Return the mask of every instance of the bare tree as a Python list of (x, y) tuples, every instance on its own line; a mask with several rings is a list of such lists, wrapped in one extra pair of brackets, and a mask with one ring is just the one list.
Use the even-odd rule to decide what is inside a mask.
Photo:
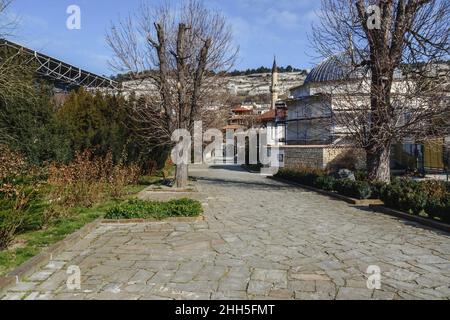
[(449, 127), (442, 120), (449, 116), (449, 63), (442, 63), (449, 59), (449, 42), (450, 2), (442, 0), (323, 0), (319, 24), (313, 26), (313, 36), (314, 46), (323, 57), (335, 60), (336, 64), (341, 64), (342, 81), (330, 90), (333, 92), (333, 111), (335, 124), (344, 128), (350, 141), (366, 151), (368, 172), (371, 180), (390, 182), (390, 158), (392, 145), (408, 139), (416, 142), (443, 135)]
[(0, 0), (0, 39), (5, 37), (11, 35), (17, 24), (17, 20), (13, 18), (6, 16), (6, 11), (13, 1), (11, 0)]
[[(114, 53), (114, 58), (110, 63), (115, 70), (129, 73), (135, 80), (150, 79), (151, 83), (145, 98), (146, 103), (136, 106), (134, 119), (141, 124), (142, 132), (155, 146), (172, 146), (171, 135), (174, 130), (179, 129), (193, 130), (194, 122), (202, 118), (202, 110), (210, 100), (211, 94), (222, 86), (221, 82), (223, 71), (227, 71), (233, 65), (237, 51), (232, 45), (231, 30), (223, 16), (206, 8), (201, 1), (195, 0), (183, 1), (179, 7), (167, 1), (161, 6), (152, 6), (143, 2), (138, 13), (113, 25), (105, 38)], [(176, 170), (177, 187), (183, 187), (187, 184), (188, 172), (187, 165), (179, 164)]]
[(13, 20), (4, 18), (5, 16), (6, 10), (12, 2), (12, 0), (0, 0), (0, 101), (5, 103), (8, 100), (18, 96), (22, 97), (27, 96), (31, 97), (31, 93), (34, 92), (35, 88), (31, 79), (29, 63), (22, 55), (22, 53), (14, 50), (10, 50), (7, 46), (2, 46), (1, 38), (11, 34), (15, 25)]

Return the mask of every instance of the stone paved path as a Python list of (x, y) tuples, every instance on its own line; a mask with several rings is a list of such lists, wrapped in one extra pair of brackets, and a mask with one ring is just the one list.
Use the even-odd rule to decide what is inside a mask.
[[(194, 223), (151, 223), (131, 225), (102, 225), (54, 259), (52, 263), (34, 274), (24, 282), (12, 287), (3, 295), (4, 299), (272, 299), (450, 299), (450, 237), (440, 232), (426, 229), (382, 215), (359, 209), (338, 201), (232, 168), (200, 168), (192, 168), (190, 173), (198, 178), (198, 185), (206, 203), (206, 221)], [(80, 266), (81, 273), (81, 290), (69, 291), (66, 286), (67, 268), (72, 265)], [(368, 265), (377, 265), (381, 270), (381, 290), (367, 290), (367, 269)]]

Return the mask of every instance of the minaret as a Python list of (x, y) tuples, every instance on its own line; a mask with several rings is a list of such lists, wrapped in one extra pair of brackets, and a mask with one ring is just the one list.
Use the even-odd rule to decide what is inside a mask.
[(270, 88), (271, 96), (271, 110), (274, 110), (275, 108), (276, 103), (278, 99), (279, 90), (278, 83), (278, 70), (276, 61), (276, 57), (274, 57), (274, 59), (272, 71), (272, 79)]

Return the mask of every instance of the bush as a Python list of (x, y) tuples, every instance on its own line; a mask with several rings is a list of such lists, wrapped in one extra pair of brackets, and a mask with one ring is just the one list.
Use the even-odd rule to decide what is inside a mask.
[(108, 219), (146, 219), (151, 218), (162, 219), (168, 217), (188, 217), (199, 216), (203, 211), (202, 207), (200, 202), (195, 200), (184, 198), (186, 199), (172, 200), (168, 202), (147, 201), (136, 199), (129, 200), (112, 208), (107, 212), (106, 217)]
[(354, 181), (346, 179), (341, 180), (336, 180), (334, 184), (334, 189), (340, 194), (351, 197), (359, 199), (369, 199), (372, 194), (372, 190), (370, 185), (368, 182), (360, 181)]
[(356, 173), (357, 181), (353, 181), (348, 179), (335, 179), (327, 175), (325, 171), (316, 169), (300, 168), (294, 169), (281, 169), (276, 176), (305, 185), (328, 191), (335, 191), (340, 194), (350, 197), (360, 199), (381, 199), (387, 207), (409, 213), (417, 215), (425, 213), (431, 218), (438, 219), (444, 222), (450, 222), (450, 183), (446, 182), (432, 180), (419, 182), (409, 179), (394, 179), (390, 185), (382, 183), (371, 183), (367, 180), (367, 176), (362, 172)]
[(419, 182), (407, 179), (395, 179), (392, 183), (381, 188), (380, 197), (386, 205), (391, 208), (396, 209), (413, 214), (419, 214), (424, 212), (428, 213), (431, 208), (437, 208), (442, 201), (437, 199), (446, 198), (445, 186), (440, 182), (429, 181)]
[(400, 208), (405, 211), (414, 214), (418, 215), (423, 212), (427, 203), (427, 197), (423, 194), (412, 191), (400, 193), (400, 197), (398, 200)]
[(124, 187), (131, 184), (137, 184), (140, 176), (140, 170), (139, 166), (135, 165), (126, 166), (121, 164), (114, 166), (111, 153), (104, 157), (99, 156), (95, 157), (91, 151), (85, 151), (81, 153), (77, 153), (73, 162), (68, 164), (52, 164), (49, 169), (50, 174), (49, 179), (50, 184), (54, 187), (51, 193), (51, 200), (67, 208), (78, 206), (90, 207), (95, 203), (100, 201), (108, 195), (114, 198), (119, 198), (122, 194)]
[(282, 178), (302, 184), (313, 187), (315, 186), (316, 179), (321, 176), (325, 176), (327, 174), (323, 170), (304, 167), (299, 167), (294, 169), (280, 169), (276, 176)]
[(319, 176), (315, 179), (314, 186), (317, 188), (328, 191), (333, 191), (334, 189), (335, 184), (337, 180), (332, 177), (328, 176)]
[(318, 169), (301, 168), (297, 169), (281, 169), (277, 175), (279, 177), (305, 185), (329, 191), (336, 191), (341, 194), (347, 196), (359, 199), (367, 199), (371, 197), (372, 193), (371, 185), (367, 182), (363, 181), (354, 181), (347, 179), (339, 180), (327, 175), (326, 171)]
[(13, 210), (8, 210), (6, 211), (0, 211), (0, 250), (5, 249), (10, 243), (13, 239), (17, 229), (19, 228), (23, 220), (23, 216), (22, 212), (20, 212)]
[[(10, 151), (8, 147), (0, 146), (0, 158), (1, 162), (0, 167), (0, 249), (6, 248), (17, 232), (24, 224), (28, 227), (35, 223), (36, 217), (30, 214), (31, 207), (39, 200), (37, 196), (41, 185), (35, 182), (33, 177), (34, 171), (30, 169), (20, 154)], [(40, 220), (36, 223), (40, 226)]]
[(443, 222), (450, 223), (450, 197), (448, 196), (445, 198), (440, 198), (434, 197), (428, 200), (428, 201), (425, 208), (426, 213), (432, 217), (433, 218), (437, 218)]
[(370, 183), (371, 191), (371, 198), (376, 199), (381, 199), (381, 191), (382, 189), (385, 185), (385, 183), (379, 182), (372, 182), (374, 183)]

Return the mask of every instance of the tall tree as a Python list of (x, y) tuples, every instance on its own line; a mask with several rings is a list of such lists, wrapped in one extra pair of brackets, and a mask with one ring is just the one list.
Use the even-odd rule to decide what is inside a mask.
[(404, 139), (419, 141), (444, 134), (448, 127), (442, 125), (441, 118), (449, 116), (449, 67), (441, 62), (449, 59), (449, 40), (450, 2), (445, 0), (323, 0), (319, 23), (313, 27), (313, 38), (315, 46), (321, 55), (342, 64), (341, 69), (345, 71), (346, 85), (340, 85), (334, 103), (333, 110), (339, 110), (335, 115), (336, 124), (346, 127), (353, 142), (366, 150), (368, 172), (371, 179), (386, 182), (390, 182), (390, 162), (391, 148), (394, 143), (402, 143)]
[(52, 88), (43, 84), (36, 84), (33, 92), (28, 95), (8, 97), (6, 100), (0, 99), (0, 144), (8, 145), (12, 149), (21, 153), (28, 161), (36, 164), (40, 164), (45, 161), (66, 161), (70, 159), (70, 154), (69, 141), (66, 136), (65, 128), (57, 121), (55, 114), (55, 105), (51, 99), (52, 93)]
[[(0, 99), (4, 101), (13, 97), (23, 97), (24, 94), (30, 96), (30, 93), (34, 91), (33, 82), (31, 81), (31, 75), (29, 67), (23, 62), (23, 58), (20, 52), (14, 52), (3, 46), (2, 47), (0, 42)], [(7, 9), (12, 2), (12, 0), (0, 0), (0, 39), (4, 38), (12, 34), (16, 25), (16, 21), (12, 20), (6, 15)]]
[(82, 151), (89, 149), (99, 155), (104, 156), (109, 152), (111, 152), (115, 161), (120, 161), (127, 147), (128, 131), (126, 127), (127, 115), (127, 104), (122, 97), (114, 95), (106, 95), (99, 92), (91, 93), (81, 88), (79, 90), (71, 92), (66, 98), (63, 104), (57, 111), (57, 118), (67, 132), (73, 152)]
[[(211, 93), (220, 89), (222, 71), (228, 71), (234, 61), (237, 51), (232, 47), (231, 30), (224, 17), (218, 13), (206, 8), (201, 0), (189, 0), (176, 7), (169, 2), (159, 6), (153, 6), (143, 3), (138, 14), (112, 25), (106, 38), (115, 55), (111, 64), (117, 71), (129, 73), (137, 81), (150, 80), (151, 85), (146, 87), (145, 102), (137, 105), (134, 111), (134, 119), (141, 124), (142, 134), (156, 146), (172, 147), (171, 135), (177, 129), (185, 129), (192, 133), (195, 120), (201, 120), (202, 110), (210, 99)], [(188, 179), (188, 166), (184, 163), (178, 163), (176, 170), (176, 182), (178, 187), (185, 187)]]

